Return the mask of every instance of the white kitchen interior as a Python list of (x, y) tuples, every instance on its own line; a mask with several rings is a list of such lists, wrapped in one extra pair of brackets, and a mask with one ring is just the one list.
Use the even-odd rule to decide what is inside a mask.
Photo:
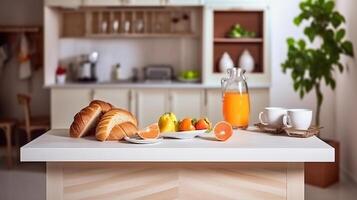
[[(19, 146), (27, 144), (26, 134), (15, 124), (11, 141), (12, 167), (8, 169), (6, 134), (1, 134), (1, 152), (0, 185), (4, 189), (0, 194), (0, 199), (76, 199), (104, 191), (83, 192), (92, 179), (80, 177), (81, 173), (93, 173), (85, 170), (97, 167), (103, 169), (103, 174), (115, 176), (116, 167), (122, 170), (120, 164), (107, 165), (108, 161), (125, 161), (123, 166), (137, 170), (149, 166), (160, 169), (170, 166), (166, 160), (179, 162), (178, 167), (183, 167), (179, 178), (185, 183), (185, 176), (195, 177), (191, 170), (207, 167), (207, 171), (212, 170), (207, 163), (217, 161), (225, 168), (236, 167), (243, 169), (234, 173), (250, 173), (251, 169), (266, 170), (267, 174), (259, 174), (276, 184), (250, 183), (239, 188), (248, 199), (258, 199), (262, 196), (249, 198), (247, 190), (255, 190), (254, 184), (258, 184), (269, 195), (260, 199), (334, 199), (353, 200), (357, 194), (356, 124), (355, 120), (357, 92), (353, 89), (357, 79), (356, 58), (340, 58), (348, 67), (344, 72), (335, 74), (336, 90), (323, 86), (324, 100), (321, 110), (321, 138), (340, 141), (339, 154), (332, 159), (339, 160), (339, 168), (335, 168), (340, 177), (338, 182), (326, 188), (308, 184), (302, 185), (304, 181), (304, 162), (331, 162), (331, 156), (336, 151), (318, 138), (314, 138), (305, 143), (286, 137), (278, 138), (274, 141), (267, 136), (268, 144), (260, 141), (259, 136), (246, 134), (239, 138), (235, 138), (225, 147), (209, 146), (210, 157), (195, 151), (191, 153), (189, 160), (183, 155), (174, 153), (183, 150), (176, 141), (160, 146), (168, 151), (158, 150), (154, 157), (147, 152), (141, 153), (128, 145), (117, 151), (120, 155), (99, 156), (74, 150), (81, 149), (108, 152), (116, 147), (112, 142), (106, 146), (96, 141), (89, 141), (77, 144), (66, 137), (60, 137), (49, 147), (54, 135), (63, 136), (60, 130), (69, 129), (76, 114), (94, 100), (102, 100), (132, 113), (137, 119), (139, 128), (143, 128), (157, 121), (164, 112), (174, 112), (179, 119), (187, 117), (206, 117), (214, 124), (223, 120), (221, 78), (227, 75), (221, 65), (224, 53), (228, 53), (235, 67), (239, 67), (243, 53), (248, 52), (253, 61), (253, 67), (245, 73), (249, 90), (250, 108), (249, 127), (259, 122), (259, 114), (265, 107), (306, 108), (316, 113), (314, 91), (302, 98), (294, 90), (290, 74), (283, 73), (281, 66), (287, 56), (288, 49), (286, 39), (290, 37), (304, 37), (302, 28), (294, 25), (293, 20), (300, 13), (299, 0), (288, 1), (278, 0), (26, 0), (1, 0), (0, 5), (0, 47), (2, 39), (11, 41), (13, 54), (0, 71), (0, 119), (16, 119), (16, 123), (25, 118), (18, 94), (28, 94), (31, 98), (30, 110), (33, 116), (45, 115), (49, 117), (51, 131), (46, 136), (40, 131), (33, 134), (31, 143), (21, 150), (21, 163)], [(23, 33), (41, 35), (43, 50), (41, 67), (32, 70), (30, 78), (21, 80), (17, 53)], [(356, 15), (353, 9), (357, 4), (352, 0), (335, 0), (336, 9), (345, 16), (346, 37), (353, 42), (355, 53), (357, 44), (357, 25), (354, 21)], [(235, 23), (252, 32), (254, 36), (249, 38), (227, 38), (227, 33)], [(220, 156), (229, 148), (236, 156)], [(60, 145), (65, 143), (72, 152), (60, 153), (64, 148)], [(197, 175), (211, 177), (210, 173), (197, 171)], [(224, 176), (217, 173), (215, 179), (225, 181)], [(238, 149), (239, 144), (243, 146), (248, 156)], [(185, 166), (188, 161), (200, 163), (192, 166)], [(187, 142), (185, 149), (194, 146), (194, 142)], [(283, 178), (286, 184), (283, 189), (279, 188)], [(270, 151), (271, 146), (285, 151)], [(25, 27), (25, 29), (5, 29), (9, 27)], [(12, 36), (7, 36), (9, 30), (16, 30)], [(133, 158), (123, 156), (127, 150)], [(41, 153), (41, 147), (52, 154)], [(221, 196), (211, 196), (206, 191), (207, 199)], [(107, 192), (115, 193), (113, 188), (107, 188)], [(203, 150), (205, 143), (197, 143)], [(231, 195), (227, 188), (219, 188)], [(63, 183), (57, 178), (63, 175)], [(244, 163), (234, 165), (237, 160)], [(164, 175), (152, 171), (159, 177)], [(21, 192), (16, 192), (16, 188), (22, 188)], [(178, 156), (171, 159), (169, 154)], [(92, 150), (85, 145), (93, 145)], [(202, 180), (209, 182), (215, 178)], [(166, 163), (161, 166), (155, 162)], [(65, 80), (61, 80), (64, 71)]]
[[(222, 47), (237, 43), (243, 45), (237, 52), (232, 50), (232, 55), (235, 65), (238, 65), (238, 57), (245, 48), (251, 48), (256, 54), (256, 63), (258, 71), (249, 75), (248, 81), (252, 103), (252, 116), (256, 116), (261, 109), (269, 104), (269, 95), (270, 74), (268, 49), (270, 45), (269, 41), (268, 20), (269, 16), (268, 7), (264, 1), (244, 4), (239, 2), (222, 4), (216, 2), (206, 3), (203, 9), (201, 0), (188, 3), (177, 1), (162, 2), (158, 1), (141, 1), (124, 4), (130, 8), (109, 8), (100, 6), (114, 6), (118, 4), (109, 2), (83, 1), (84, 8), (77, 10), (73, 10), (74, 3), (68, 4), (49, 1), (46, 5), (44, 10), (45, 24), (45, 48), (50, 48), (52, 52), (45, 52), (45, 87), (51, 88), (51, 124), (53, 128), (66, 128), (71, 124), (71, 117), (82, 107), (94, 99), (108, 100), (117, 106), (128, 109), (138, 117), (141, 125), (145, 126), (151, 123), (153, 118), (157, 119), (164, 111), (173, 111), (178, 117), (193, 116), (206, 116), (216, 122), (222, 117), (218, 114), (222, 108), (214, 103), (221, 97), (220, 79), (223, 75), (214, 70), (213, 74), (211, 69), (218, 65), (218, 58), (222, 52)], [(61, 85), (55, 83), (55, 70), (59, 63), (70, 65), (72, 57), (90, 53), (96, 50), (99, 54), (96, 73), (98, 79), (97, 83), (83, 84), (77, 82)], [(224, 13), (230, 14), (233, 7), (239, 15), (252, 15), (258, 19), (254, 23), (261, 40), (253, 41), (218, 41), (222, 35), (222, 30), (217, 30), (217, 36), (213, 35), (214, 25), (215, 20), (226, 19)], [(133, 73), (134, 67), (142, 71), (146, 65), (171, 65), (175, 76), (185, 70), (197, 70), (201, 73), (200, 82), (190, 84), (174, 81), (169, 84), (164, 84), (152, 82), (131, 81), (130, 77), (138, 75)], [(162, 22), (163, 18), (187, 13), (188, 17), (186, 28), (175, 33), (175, 26), (183, 26)], [(108, 29), (103, 32), (99, 27), (102, 19), (110, 25), (119, 20), (121, 25), (118, 30)], [(116, 84), (112, 77), (113, 65), (120, 63), (120, 78), (123, 84)], [(145, 25), (142, 31), (135, 30), (134, 23), (142, 19)], [(156, 25), (169, 26), (168, 30), (156, 30)], [(125, 31), (125, 23), (132, 23), (131, 30)], [(182, 103), (187, 99), (191, 99), (189, 103)], [(248, 19), (241, 23), (249, 23)], [(163, 9), (162, 5), (168, 6)], [(211, 59), (213, 53), (215, 58)]]

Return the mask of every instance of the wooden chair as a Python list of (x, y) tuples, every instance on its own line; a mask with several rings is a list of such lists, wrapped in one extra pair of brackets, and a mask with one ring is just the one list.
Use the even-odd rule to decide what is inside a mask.
[(31, 97), (27, 95), (23, 94), (18, 94), (17, 96), (19, 104), (23, 106), (24, 112), (25, 117), (23, 122), (19, 124), (19, 129), (24, 130), (26, 133), (27, 137), (27, 141), (30, 142), (31, 140), (31, 135), (33, 131), (43, 130), (45, 131), (49, 130), (50, 126), (50, 122), (49, 117), (32, 117), (31, 114), (30, 104), (31, 102)]
[(12, 119), (0, 119), (0, 129), (2, 129), (4, 131), (6, 140), (6, 150), (7, 164), (8, 168), (11, 168), (12, 166), (12, 139), (11, 139), (13, 132), (14, 134), (13, 127), (15, 126), (16, 122), (16, 120)]

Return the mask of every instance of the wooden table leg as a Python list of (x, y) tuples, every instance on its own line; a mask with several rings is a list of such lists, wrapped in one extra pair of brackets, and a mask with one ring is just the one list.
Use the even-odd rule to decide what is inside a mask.
[(12, 130), (11, 125), (8, 125), (5, 129), (6, 142), (7, 156), (7, 164), (8, 168), (11, 168), (12, 166), (12, 149), (11, 138), (11, 134)]

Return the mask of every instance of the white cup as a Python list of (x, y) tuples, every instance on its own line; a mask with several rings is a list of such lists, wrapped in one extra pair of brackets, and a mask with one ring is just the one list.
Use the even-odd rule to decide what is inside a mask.
[(286, 113), (286, 109), (285, 108), (277, 107), (266, 107), (263, 112), (260, 112), (259, 115), (259, 119), (261, 124), (273, 126), (282, 126), (283, 124), (283, 117)]
[(284, 115), (283, 120), (284, 125), (290, 128), (293, 128), (299, 130), (308, 130), (309, 126), (310, 127), (312, 119), (312, 110), (306, 109), (288, 109), (286, 115)]

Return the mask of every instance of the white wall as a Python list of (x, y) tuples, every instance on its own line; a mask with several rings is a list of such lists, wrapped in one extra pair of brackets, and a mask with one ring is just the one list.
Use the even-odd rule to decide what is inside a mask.
[(346, 58), (342, 61), (348, 64), (349, 70), (341, 75), (338, 75), (337, 83), (336, 96), (336, 133), (337, 137), (341, 143), (342, 156), (342, 168), (351, 176), (357, 181), (357, 117), (357, 47), (357, 25), (356, 21), (357, 15), (356, 11), (357, 5), (357, 1), (353, 0), (339, 0), (337, 3), (338, 8), (345, 17), (347, 22), (346, 27), (347, 31), (347, 35), (354, 45), (355, 58), (353, 59)]
[[(35, 115), (49, 115), (49, 92), (42, 88), (43, 82), (43, 71), (41, 70), (35, 71), (31, 81), (22, 81), (18, 79), (18, 63), (15, 54), (9, 63), (5, 67), (0, 75), (0, 117), (7, 117), (22, 118), (23, 114), (21, 108), (17, 103), (16, 94), (21, 92), (31, 94), (33, 98), (32, 105), (32, 110)], [(0, 0), (0, 25), (42, 25), (43, 8), (43, 0)], [(12, 47), (16, 49), (16, 45)]]
[[(291, 37), (298, 38), (303, 36), (303, 32), (301, 28), (296, 27), (293, 23), (293, 18), (299, 14), (299, 7), (298, 7), (300, 0), (270, 0), (271, 22), (271, 51), (272, 85), (270, 95), (270, 102), (272, 106), (283, 106), (289, 108), (307, 108), (315, 110), (316, 104), (315, 95), (314, 90), (302, 100), (300, 100), (299, 95), (294, 92), (290, 73), (283, 74), (281, 68), (281, 63), (287, 58), (287, 46), (286, 41), (287, 37)], [(320, 123), (324, 128), (321, 134), (322, 138), (334, 138), (334, 131), (335, 119), (334, 110), (335, 100), (333, 91), (329, 89), (323, 89), (324, 95), (324, 100), (321, 113), (321, 121)]]

